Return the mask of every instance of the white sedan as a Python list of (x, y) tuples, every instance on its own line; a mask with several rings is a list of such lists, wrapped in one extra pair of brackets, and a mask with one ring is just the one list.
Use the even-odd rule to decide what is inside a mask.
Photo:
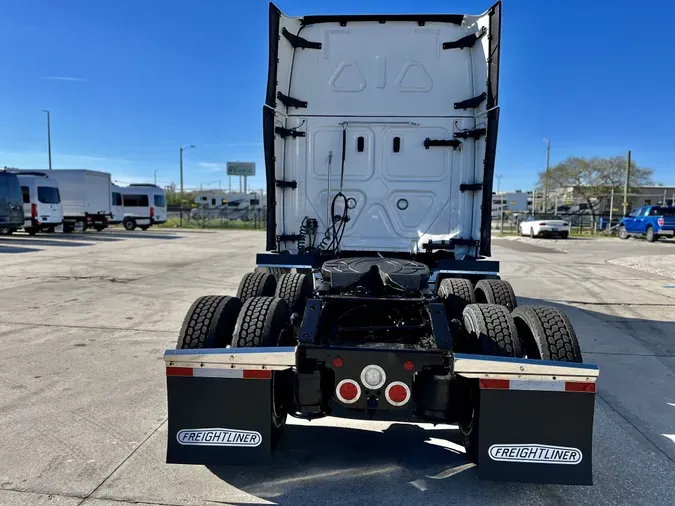
[(543, 218), (533, 217), (529, 217), (527, 220), (523, 221), (519, 224), (519, 232), (521, 236), (528, 235), (532, 238), (539, 237), (550, 237), (557, 236), (565, 239), (568, 237), (570, 229), (570, 224), (563, 220)]

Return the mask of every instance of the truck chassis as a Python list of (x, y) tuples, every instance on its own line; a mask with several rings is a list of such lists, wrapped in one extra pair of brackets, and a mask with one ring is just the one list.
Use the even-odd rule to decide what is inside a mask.
[(468, 459), (477, 463), (479, 476), (484, 479), (568, 484), (592, 484), (592, 435), (597, 367), (583, 363), (576, 336), (569, 320), (557, 309), (541, 306), (519, 306), (510, 285), (497, 276), (498, 262), (462, 261), (463, 270), (433, 269), (421, 262), (379, 257), (348, 257), (326, 260), (319, 269), (300, 256), (261, 254), (257, 270), (244, 275), (237, 296), (208, 296), (199, 298), (187, 314), (175, 350), (165, 350), (169, 415), (168, 463), (209, 464), (258, 464), (268, 459), (282, 435), (287, 416), (308, 419), (332, 416), (457, 424)]

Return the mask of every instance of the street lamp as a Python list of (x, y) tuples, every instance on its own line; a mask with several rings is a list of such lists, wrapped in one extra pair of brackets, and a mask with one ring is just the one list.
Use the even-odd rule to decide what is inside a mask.
[(196, 148), (195, 144), (183, 147), (180, 147), (180, 227), (184, 226), (183, 225), (183, 193), (184, 189), (183, 184), (183, 151), (192, 148)]
[(47, 114), (47, 122), (48, 144), (48, 150), (49, 166), (49, 170), (52, 170), (51, 144), (50, 123), (50, 111), (46, 110), (41, 110)]
[(157, 184), (157, 174), (158, 170), (154, 170), (154, 183), (156, 187)]

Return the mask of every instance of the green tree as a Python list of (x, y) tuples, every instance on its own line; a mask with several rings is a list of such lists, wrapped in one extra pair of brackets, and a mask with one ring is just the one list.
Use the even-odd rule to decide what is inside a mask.
[[(618, 193), (622, 192), (625, 182), (627, 159), (622, 156), (608, 158), (593, 157), (595, 158), (570, 157), (549, 169), (547, 178), (546, 171), (539, 172), (538, 187), (545, 187), (545, 182), (549, 191), (563, 189), (573, 189), (575, 194), (580, 196), (586, 201), (595, 222), (596, 210), (592, 200), (598, 198), (606, 196), (613, 190)], [(633, 159), (631, 163), (630, 187), (653, 185), (653, 169), (639, 167)]]

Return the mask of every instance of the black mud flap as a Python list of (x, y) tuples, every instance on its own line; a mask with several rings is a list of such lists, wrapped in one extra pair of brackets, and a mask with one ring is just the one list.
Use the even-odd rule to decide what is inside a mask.
[(167, 367), (168, 421), (167, 463), (211, 465), (240, 464), (260, 464), (269, 460), (273, 447), (271, 424), (272, 374), (270, 370), (251, 370), (216, 368)]
[(481, 479), (533, 483), (584, 485), (592, 485), (592, 445), (595, 393), (595, 383), (552, 381), (481, 379), (478, 443), (478, 474)]

